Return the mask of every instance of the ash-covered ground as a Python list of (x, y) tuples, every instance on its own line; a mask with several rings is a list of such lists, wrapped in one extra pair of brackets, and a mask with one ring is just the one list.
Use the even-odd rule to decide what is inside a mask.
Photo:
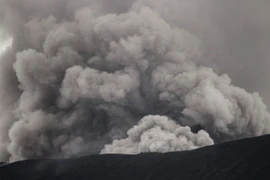
[(0, 166), (0, 179), (3, 180), (90, 180), (109, 180), (113, 179), (118, 180), (196, 180), (237, 180), (241, 179), (250, 180), (270, 180), (270, 158), (269, 154), (270, 146), (270, 135), (248, 139), (240, 140), (202, 148), (196, 150), (180, 152), (172, 152), (163, 154), (159, 153), (145, 153), (137, 155), (120, 155), (114, 154), (85, 156), (80, 158), (52, 160), (29, 160)]

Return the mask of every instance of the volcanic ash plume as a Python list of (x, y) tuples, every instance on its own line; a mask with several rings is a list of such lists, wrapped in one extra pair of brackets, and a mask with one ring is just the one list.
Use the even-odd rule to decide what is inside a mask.
[(156, 116), (145, 116), (139, 123), (127, 132), (128, 138), (120, 140), (116, 140), (110, 145), (106, 145), (104, 149), (100, 152), (103, 154), (108, 153), (131, 154), (137, 154), (143, 152), (163, 152), (179, 151), (190, 150), (209, 145), (211, 145), (214, 143), (207, 132), (201, 130), (196, 134), (192, 133), (191, 128), (187, 126), (186, 127), (182, 127), (166, 117)]
[[(67, 157), (78, 155), (96, 153), (123, 153), (160, 152), (188, 150), (229, 140), (265, 134), (270, 132), (270, 116), (263, 102), (257, 93), (249, 94), (243, 89), (231, 85), (231, 79), (226, 75), (217, 76), (211, 68), (204, 67), (197, 64), (204, 56), (204, 42), (183, 28), (166, 21), (156, 8), (150, 6), (156, 1), (138, 1), (128, 10), (121, 9), (117, 14), (105, 12), (114, 10), (91, 1), (80, 1), (76, 3), (67, 1), (50, 1), (46, 2), (35, 0), (10, 0), (1, 2), (4, 6), (1, 13), (5, 15), (3, 20), (13, 39), (13, 46), (5, 52), (1, 59), (0, 91), (1, 95), (0, 138), (0, 161), (13, 161), (32, 158), (57, 157)], [(200, 127), (198, 132), (193, 127)], [(52, 7), (58, 7), (55, 11)]]

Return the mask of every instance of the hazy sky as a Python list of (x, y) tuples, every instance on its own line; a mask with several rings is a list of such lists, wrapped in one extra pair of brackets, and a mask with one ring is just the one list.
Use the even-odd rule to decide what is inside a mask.
[(7, 39), (9, 40), (1, 40), (0, 49), (0, 55), (2, 55), (2, 54), (5, 50), (10, 44), (11, 43), (11, 39)]

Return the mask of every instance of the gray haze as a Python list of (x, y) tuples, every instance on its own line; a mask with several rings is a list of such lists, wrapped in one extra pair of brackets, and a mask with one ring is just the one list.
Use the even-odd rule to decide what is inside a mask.
[(225, 141), (270, 133), (270, 116), (265, 105), (258, 93), (248, 93), (258, 91), (269, 106), (270, 102), (268, 78), (270, 34), (270, 2), (266, 0), (244, 0), (240, 1), (226, 0), (83, 0), (46, 0), (0, 0), (0, 28), (14, 40), (11, 47), (1, 56), (0, 77), (0, 161), (47, 157), (69, 157), (75, 155), (98, 153), (121, 153), (162, 152), (180, 150), (188, 150)]

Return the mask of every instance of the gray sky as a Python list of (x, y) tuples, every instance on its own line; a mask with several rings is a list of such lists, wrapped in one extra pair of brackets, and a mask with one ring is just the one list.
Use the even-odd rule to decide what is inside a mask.
[(0, 31), (0, 55), (4, 52), (6, 48), (10, 45), (12, 40), (11, 39), (11, 38), (6, 37), (6, 35)]

